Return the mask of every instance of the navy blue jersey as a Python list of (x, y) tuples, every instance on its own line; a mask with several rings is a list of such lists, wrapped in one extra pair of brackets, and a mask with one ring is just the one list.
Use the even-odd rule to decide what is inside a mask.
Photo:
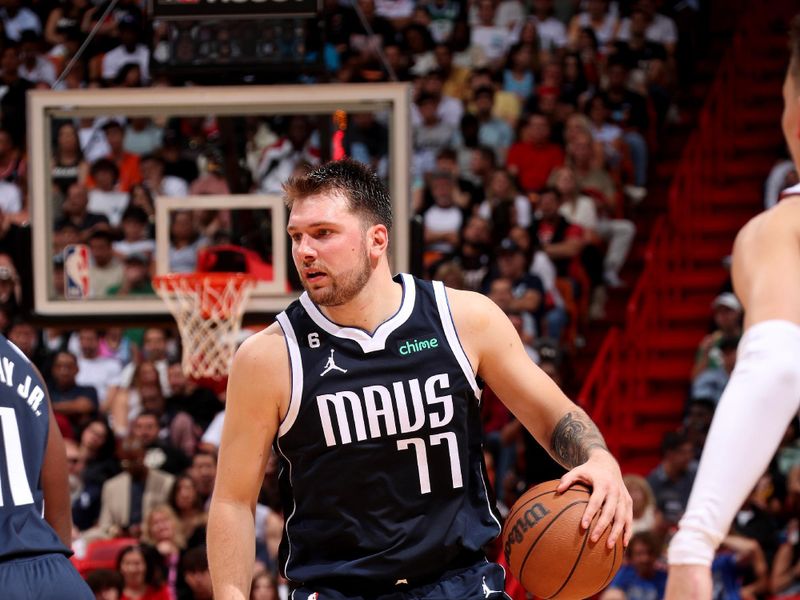
[(394, 278), (404, 286), (401, 308), (371, 335), (360, 329), (340, 326), (327, 319), (305, 293), (277, 317), (285, 336), (291, 364), (292, 390), (288, 412), (279, 429), (276, 445), (280, 460), (280, 485), (286, 520), (280, 555), (281, 569), (295, 583), (367, 579), (372, 582), (430, 579), (467, 555), (473, 556), (500, 533), (500, 524), (488, 492), (481, 445), (480, 390), (469, 361), (459, 341), (442, 284), (420, 281), (405, 273)]
[(0, 334), (0, 560), (21, 556), (56, 552), (70, 554), (49, 524), (43, 519), (43, 494), (40, 484), (40, 475), (45, 455), (49, 428), (49, 414), (44, 382), (30, 362), (16, 346)]

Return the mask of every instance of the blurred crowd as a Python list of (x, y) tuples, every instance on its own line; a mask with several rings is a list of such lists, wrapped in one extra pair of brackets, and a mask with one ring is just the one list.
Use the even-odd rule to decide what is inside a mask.
[[(626, 286), (622, 272), (635, 237), (636, 209), (648, 201), (650, 177), (669, 124), (680, 120), (678, 82), (690, 72), (694, 27), (702, 19), (700, 2), (662, 0), (324, 0), (318, 49), (325, 75), (296, 74), (295, 82), (410, 82), (412, 93), (411, 211), (420, 227), (419, 263), (425, 276), (488, 295), (510, 316), (531, 358), (557, 382), (565, 380), (566, 356), (581, 343), (588, 321), (604, 319), (608, 289)], [(111, 322), (79, 329), (34, 327), (20, 288), (31, 257), (18, 243), (30, 225), (26, 161), (26, 91), (35, 88), (64, 90), (179, 86), (193, 83), (153, 66), (167, 31), (163, 23), (149, 21), (140, 1), (2, 0), (0, 64), (0, 326), (47, 377), (57, 418), (67, 441), (77, 561), (99, 598), (209, 599), (212, 594), (203, 544), (206, 509), (213, 488), (225, 395), (186, 378), (180, 366), (180, 344), (173, 328), (122, 328)], [(389, 114), (372, 113), (222, 117), (169, 115), (162, 118), (118, 115), (52, 119), (49, 199), (53, 220), (34, 226), (52, 228), (52, 297), (64, 298), (65, 249), (78, 243), (89, 246), (89, 297), (106, 298), (153, 294), (156, 197), (279, 191), (288, 176), (345, 154), (368, 164), (388, 178)], [(714, 302), (715, 332), (701, 342), (685, 429), (664, 441), (664, 462), (648, 479), (628, 478), (636, 501), (637, 536), (629, 549), (630, 560), (608, 597), (656, 598), (641, 581), (659, 580), (662, 545), (683, 507), (704, 432), (732, 365), (731, 340), (741, 332), (741, 307), (730, 293)], [(796, 586), (798, 522), (784, 518), (800, 487), (800, 474), (790, 470), (794, 437), (777, 466), (744, 509), (724, 567), (725, 579), (764, 591), (765, 564), (785, 565), (777, 576), (787, 591)], [(559, 476), (559, 468), (487, 388), (483, 403), (487, 465), (502, 509), (532, 483)], [(203, 247), (234, 243), (269, 260), (266, 239), (244, 233), (229, 211), (175, 211), (170, 218), (169, 270), (195, 272)], [(277, 577), (276, 553), (284, 521), (277, 496), (274, 461), (270, 463), (256, 511), (257, 561), (252, 599), (286, 597), (286, 584)], [(180, 40), (208, 46), (206, 54), (236, 55), (235, 41), (205, 29), (182, 28)], [(100, 560), (104, 547), (122, 550), (109, 565)], [(66, 71), (90, 31), (99, 23), (97, 34)], [(774, 524), (769, 544), (765, 523)]]

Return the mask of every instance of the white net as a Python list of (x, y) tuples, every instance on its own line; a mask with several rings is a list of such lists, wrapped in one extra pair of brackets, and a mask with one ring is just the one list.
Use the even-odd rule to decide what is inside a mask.
[(245, 306), (256, 281), (253, 276), (237, 273), (194, 273), (190, 274), (169, 274), (153, 278), (154, 287), (165, 302), (177, 322), (183, 346), (182, 367), (187, 376), (194, 378), (217, 378), (227, 376), (232, 359), (235, 352)]

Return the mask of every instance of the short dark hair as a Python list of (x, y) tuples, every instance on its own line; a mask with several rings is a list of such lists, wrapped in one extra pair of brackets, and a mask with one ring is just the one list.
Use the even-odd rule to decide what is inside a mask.
[(113, 160), (106, 158), (100, 158), (91, 165), (90, 173), (94, 178), (101, 171), (108, 171), (112, 173), (115, 181), (119, 179), (119, 168)]
[(633, 548), (635, 544), (642, 544), (647, 547), (648, 551), (655, 556), (660, 555), (659, 543), (657, 538), (653, 532), (649, 531), (640, 531), (632, 536), (626, 550), (627, 555), (630, 556)]
[(800, 83), (800, 14), (796, 14), (790, 22), (789, 36), (790, 44), (790, 73), (794, 76), (798, 83)]
[(690, 441), (685, 432), (679, 431), (675, 431), (673, 432), (668, 432), (664, 435), (661, 446), (662, 454), (665, 455), (670, 452), (675, 451), (685, 444), (690, 442)]
[(86, 577), (86, 582), (94, 594), (110, 589), (116, 589), (121, 594), (124, 588), (124, 581), (121, 574), (111, 569), (97, 569), (90, 572)]
[(192, 573), (201, 572), (208, 570), (208, 564), (207, 553), (205, 545), (201, 545), (187, 550), (181, 561), (184, 572)]
[(352, 159), (344, 159), (327, 163), (303, 175), (291, 178), (283, 185), (284, 200), (290, 211), (296, 200), (327, 192), (340, 192), (347, 200), (351, 211), (368, 218), (371, 224), (383, 224), (390, 231), (393, 219), (391, 202), (387, 189), (375, 172), (365, 165)]

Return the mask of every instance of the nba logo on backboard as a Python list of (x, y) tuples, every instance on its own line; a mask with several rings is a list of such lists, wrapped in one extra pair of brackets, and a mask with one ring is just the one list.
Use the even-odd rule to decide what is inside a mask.
[(80, 299), (88, 297), (90, 292), (89, 279), (89, 253), (88, 246), (83, 244), (68, 245), (64, 250), (64, 259), (65, 295), (66, 299)]

